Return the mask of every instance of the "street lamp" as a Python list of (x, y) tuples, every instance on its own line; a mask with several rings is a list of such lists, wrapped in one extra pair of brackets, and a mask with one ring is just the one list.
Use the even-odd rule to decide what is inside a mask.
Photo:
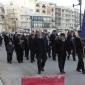
[(80, 5), (80, 31), (81, 29), (81, 10), (82, 0), (78, 0), (79, 3), (75, 5), (74, 3), (73, 6), (74, 7)]

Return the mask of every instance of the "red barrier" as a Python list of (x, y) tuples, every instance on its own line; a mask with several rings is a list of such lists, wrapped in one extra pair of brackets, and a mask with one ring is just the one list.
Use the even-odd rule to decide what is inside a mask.
[(64, 76), (34, 76), (30, 77), (27, 77), (22, 79), (22, 85), (64, 85)]

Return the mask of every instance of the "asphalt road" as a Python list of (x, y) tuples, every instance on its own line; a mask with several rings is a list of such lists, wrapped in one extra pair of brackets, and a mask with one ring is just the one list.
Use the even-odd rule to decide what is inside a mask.
[[(4, 46), (4, 44), (1, 48), (0, 46), (0, 79), (3, 81), (4, 85), (21, 85), (21, 79), (26, 76), (38, 75), (37, 72), (37, 65), (35, 61), (32, 65), (29, 60), (27, 61), (24, 56), (24, 63), (20, 64), (19, 65), (16, 59), (16, 55), (14, 52), (13, 57), (13, 59), (12, 64), (7, 64), (6, 57), (6, 52)], [(76, 62), (72, 61), (72, 59), (69, 60), (71, 61), (66, 61), (65, 68), (66, 75), (65, 73), (64, 77), (65, 75), (65, 85), (85, 85), (85, 75), (82, 75), (82, 73), (79, 73), (74, 70), (76, 70), (77, 62), (76, 60)], [(41, 75), (59, 75), (58, 62), (56, 61), (52, 61), (52, 59), (48, 59), (46, 63), (45, 70)]]

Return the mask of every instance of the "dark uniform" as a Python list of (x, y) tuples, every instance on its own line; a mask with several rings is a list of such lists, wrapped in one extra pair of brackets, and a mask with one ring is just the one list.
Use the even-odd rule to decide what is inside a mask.
[(30, 54), (30, 59), (32, 64), (35, 60), (34, 57), (35, 59), (35, 46), (36, 48), (35, 43), (35, 35), (31, 34), (29, 37), (29, 42)]
[(74, 62), (75, 60), (76, 62), (76, 54), (75, 41), (75, 36), (74, 36), (72, 37), (71, 38), (71, 49)]
[(7, 62), (11, 64), (12, 60), (12, 58), (14, 47), (13, 43), (10, 41), (9, 42), (7, 45)]
[[(66, 58), (66, 54), (67, 46), (66, 40), (62, 41), (64, 40), (58, 39), (56, 43), (56, 50), (58, 51), (56, 51), (58, 55), (58, 62), (60, 73), (65, 73), (64, 70), (65, 62)], [(66, 36), (64, 34), (61, 35)]]
[(19, 37), (20, 35), (16, 36), (15, 35), (14, 40), (15, 50), (17, 57), (17, 59), (19, 63), (23, 63), (23, 40), (20, 38)]
[(76, 37), (75, 40), (76, 52), (78, 56), (78, 63), (76, 71), (77, 70), (78, 71), (82, 70), (82, 73), (85, 74), (85, 71), (83, 59), (83, 49), (80, 38)]
[(71, 53), (71, 47), (72, 49), (71, 44), (71, 37), (70, 33), (67, 37), (67, 41), (66, 39), (67, 43), (67, 52), (68, 54), (67, 59), (69, 60)]
[(9, 35), (8, 34), (4, 34), (4, 37), (5, 47), (7, 50), (7, 45), (9, 42)]
[(55, 41), (56, 35), (55, 34), (51, 34), (50, 37), (51, 44), (52, 50), (52, 56), (53, 60), (56, 60), (56, 56), (55, 49)]
[(28, 61), (29, 57), (29, 35), (28, 35), (24, 37), (24, 44), (25, 56)]
[(0, 46), (2, 46), (2, 43), (3, 39), (1, 35), (0, 36)]
[(47, 54), (46, 47), (46, 42), (45, 38), (41, 38), (37, 37), (35, 39), (36, 52), (37, 62), (38, 68), (38, 72), (40, 75), (41, 71), (44, 71), (44, 68), (47, 58), (46, 52)]

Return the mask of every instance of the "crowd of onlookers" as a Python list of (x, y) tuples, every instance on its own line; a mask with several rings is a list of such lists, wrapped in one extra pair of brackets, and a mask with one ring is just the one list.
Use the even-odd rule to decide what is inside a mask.
[(76, 35), (74, 31), (68, 31), (67, 34), (63, 33), (59, 33), (59, 35), (55, 29), (52, 33), (50, 33), (45, 30), (42, 32), (43, 31), (39, 31), (35, 30), (37, 31), (33, 31), (27, 35), (28, 34), (20, 34), (15, 32), (15, 34), (9, 33), (3, 33), (0, 37), (0, 47), (2, 44), (3, 38), (4, 40), (5, 46), (7, 54), (7, 62), (11, 64), (12, 62), (12, 56), (14, 51), (16, 54), (17, 59), (18, 63), (23, 63), (23, 57), (25, 56), (28, 61), (29, 59), (31, 63), (35, 62), (35, 58), (37, 61), (38, 71), (39, 75), (43, 70), (44, 72), (44, 67), (47, 59), (50, 58), (51, 58), (55, 61), (56, 61), (56, 57), (58, 57), (58, 61), (59, 69), (61, 74), (65, 73), (64, 68), (66, 59), (68, 59), (69, 60), (71, 56), (69, 55), (72, 55), (73, 59), (73, 61), (76, 61), (76, 54), (78, 57), (78, 63), (76, 71), (80, 72), (81, 70), (83, 74), (85, 73), (84, 62), (83, 60), (84, 54), (83, 46), (80, 38), (78, 35)]

